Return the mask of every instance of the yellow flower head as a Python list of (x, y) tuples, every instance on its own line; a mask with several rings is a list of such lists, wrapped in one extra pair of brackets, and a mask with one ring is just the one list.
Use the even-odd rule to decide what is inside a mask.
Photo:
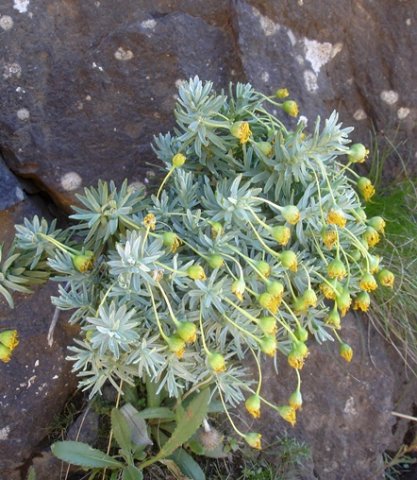
[(154, 231), (156, 227), (156, 218), (154, 214), (152, 213), (150, 213), (146, 215), (143, 222), (144, 224), (149, 230)]
[(332, 228), (329, 228), (324, 231), (323, 231), (321, 235), (323, 242), (328, 250), (332, 250), (335, 246), (336, 245), (338, 240), (338, 236), (336, 230)]
[(378, 232), (372, 227), (368, 226), (365, 231), (363, 235), (363, 237), (365, 241), (369, 247), (373, 247), (378, 244), (380, 240), (380, 236)]
[(292, 409), (296, 411), (296, 410), (301, 409), (303, 403), (302, 396), (300, 390), (297, 389), (297, 390), (293, 392), (290, 396), (288, 401), (289, 405)]
[(357, 143), (352, 145), (348, 152), (348, 159), (350, 163), (364, 163), (369, 154), (369, 150), (362, 144), (361, 143)]
[(287, 88), (280, 88), (275, 92), (275, 96), (280, 99), (287, 98), (289, 96), (289, 92)]
[(256, 263), (256, 268), (261, 278), (263, 277), (267, 278), (270, 276), (271, 272), (271, 266), (265, 261), (261, 260)]
[(371, 292), (377, 289), (377, 283), (375, 277), (371, 274), (370, 273), (366, 273), (361, 279), (359, 283), (360, 288), (366, 292)]
[(300, 220), (301, 216), (300, 212), (297, 206), (293, 205), (288, 205), (286, 206), (281, 208), (280, 212), (283, 217), (289, 224), (293, 225), (297, 224)]
[(273, 314), (276, 314), (281, 303), (281, 297), (277, 297), (267, 292), (264, 292), (258, 296), (258, 301), (261, 307), (269, 311)]
[(287, 100), (283, 103), (282, 108), (284, 111), (286, 113), (292, 117), (297, 117), (299, 113), (299, 110), (298, 105), (295, 101), (291, 100)]
[(187, 274), (191, 279), (196, 280), (206, 280), (206, 275), (204, 270), (202, 266), (198, 265), (191, 265), (187, 270)]
[(357, 182), (357, 187), (359, 191), (363, 197), (366, 202), (368, 201), (374, 196), (375, 192), (375, 187), (374, 187), (369, 179), (365, 177), (360, 177)]
[(223, 355), (219, 353), (215, 352), (213, 352), (208, 355), (207, 360), (209, 367), (216, 373), (220, 373), (225, 371), (226, 369), (226, 363)]
[(262, 352), (269, 356), (274, 357), (276, 353), (277, 348), (277, 344), (276, 339), (274, 336), (265, 336), (259, 341), (260, 347)]
[(281, 263), (284, 268), (288, 269), (293, 272), (297, 272), (298, 268), (298, 262), (296, 254), (292, 251), (290, 250), (286, 250), (281, 253), (280, 257)]
[(278, 407), (278, 412), (282, 418), (293, 426), (296, 424), (296, 411), (293, 407), (285, 405), (285, 406)]
[(250, 396), (245, 402), (245, 406), (248, 412), (255, 418), (259, 418), (261, 413), (260, 411), (261, 407), (261, 403), (259, 395), (254, 395)]
[(174, 253), (175, 253), (181, 244), (181, 241), (177, 235), (173, 232), (165, 232), (162, 236), (162, 240), (164, 247), (166, 247), (169, 252)]
[(319, 287), (325, 298), (331, 300), (335, 300), (337, 293), (338, 282), (335, 280), (331, 280), (326, 282), (321, 283)]
[(336, 298), (336, 303), (339, 310), (342, 316), (342, 317), (346, 315), (347, 312), (350, 308), (352, 301), (349, 291), (345, 289), (345, 290), (338, 294)]
[(258, 324), (263, 333), (267, 336), (273, 336), (275, 335), (277, 331), (277, 327), (276, 320), (274, 317), (270, 316), (265, 316), (260, 318)]
[(232, 283), (231, 290), (234, 295), (241, 301), (243, 301), (243, 295), (245, 291), (246, 287), (243, 278), (239, 278), (241, 279), (236, 280)]
[(341, 328), (341, 321), (340, 316), (338, 312), (336, 304), (335, 303), (335, 307), (330, 311), (328, 315), (325, 319), (325, 323), (338, 330)]
[(258, 449), (256, 450), (261, 450), (262, 446), (261, 445), (261, 441), (262, 435), (258, 433), (252, 432), (249, 433), (244, 436), (246, 443), (253, 448)]
[(191, 322), (186, 321), (180, 323), (176, 331), (176, 335), (182, 339), (186, 344), (190, 344), (195, 342), (197, 338), (197, 328), (195, 324)]
[(168, 346), (169, 350), (177, 356), (180, 360), (183, 356), (185, 352), (186, 345), (183, 339), (175, 335), (173, 335), (167, 339)]
[(380, 267), (381, 257), (378, 255), (373, 255), (369, 254), (368, 256), (370, 272), (371, 273), (373, 274), (378, 272)]
[(178, 153), (174, 155), (172, 159), (172, 163), (173, 167), (177, 168), (182, 167), (186, 160), (185, 154), (184, 156), (182, 153)]
[(384, 234), (384, 232), (386, 224), (385, 220), (381, 217), (380, 216), (377, 216), (370, 218), (368, 221), (369, 226), (373, 227), (378, 233)]
[(0, 361), (4, 362), (2, 363), (7, 363), (10, 361), (11, 357), (11, 350), (2, 344), (0, 344)]
[(245, 121), (238, 121), (240, 122), (235, 122), (232, 126), (230, 130), (232, 135), (240, 140), (240, 143), (243, 144), (247, 143), (252, 133), (250, 129), (249, 123)]
[(294, 343), (292, 349), (288, 355), (287, 359), (290, 366), (295, 369), (302, 369), (305, 360), (309, 354), (307, 346), (303, 342), (297, 341), (299, 342)]
[(274, 239), (278, 244), (282, 246), (286, 246), (288, 243), (291, 237), (291, 233), (290, 229), (286, 226), (276, 226), (271, 229), (271, 234)]
[(19, 343), (18, 336), (18, 334), (16, 330), (6, 330), (0, 333), (0, 343), (2, 344), (6, 347), (11, 351), (13, 351)]
[(223, 225), (219, 222), (212, 222), (211, 225), (211, 236), (214, 240), (215, 239), (223, 233)]
[(360, 310), (364, 312), (367, 312), (369, 308), (371, 300), (369, 294), (365, 291), (361, 292), (360, 292), (354, 300), (353, 303), (353, 309), (356, 310)]
[(344, 213), (341, 209), (335, 208), (333, 208), (328, 212), (327, 217), (327, 223), (331, 225), (336, 225), (340, 227), (340, 228), (344, 228), (346, 225), (346, 217)]
[(341, 260), (336, 258), (329, 263), (327, 267), (328, 276), (332, 279), (343, 280), (343, 278), (347, 275), (347, 271), (345, 266)]
[(86, 252), (82, 254), (74, 255), (72, 258), (72, 262), (76, 270), (81, 273), (84, 273), (91, 270), (93, 268), (94, 262), (94, 253), (91, 251), (86, 251)]
[(341, 343), (339, 349), (339, 353), (342, 358), (347, 362), (350, 363), (353, 357), (353, 351), (351, 347), (346, 343)]
[(378, 280), (381, 285), (385, 287), (392, 288), (393, 288), (394, 284), (395, 278), (394, 274), (390, 271), (386, 269), (384, 269), (379, 272), (378, 276)]

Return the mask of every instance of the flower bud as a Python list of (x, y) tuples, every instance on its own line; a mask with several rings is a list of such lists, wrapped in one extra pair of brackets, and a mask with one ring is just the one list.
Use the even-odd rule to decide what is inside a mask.
[(282, 246), (286, 246), (288, 243), (291, 237), (291, 233), (290, 229), (286, 226), (276, 226), (271, 229), (271, 234), (274, 239), (278, 244)]
[(271, 156), (273, 151), (273, 147), (271, 143), (269, 142), (257, 142), (256, 145), (261, 152), (266, 156), (269, 157)]
[(298, 105), (295, 101), (291, 100), (287, 100), (282, 104), (283, 111), (292, 117), (297, 117), (299, 113), (299, 110)]
[(182, 167), (186, 160), (186, 156), (181, 153), (176, 153), (172, 158), (172, 163), (173, 167), (178, 168)]
[(274, 296), (275, 297), (282, 299), (282, 296), (284, 291), (284, 287), (282, 283), (278, 281), (269, 281), (267, 285), (267, 292)]
[(318, 302), (317, 296), (314, 290), (310, 288), (303, 293), (303, 294), (301, 298), (305, 306), (305, 308), (315, 308), (317, 305), (317, 300)]
[(335, 304), (334, 308), (331, 310), (325, 319), (325, 323), (330, 326), (338, 330), (341, 328), (341, 321), (340, 316), (337, 309), (337, 305)]
[(273, 314), (276, 314), (278, 310), (280, 303), (281, 299), (279, 297), (275, 297), (269, 293), (268, 292), (264, 292), (258, 296), (258, 301), (261, 307), (268, 310), (269, 311)]
[(293, 251), (289, 250), (285, 250), (280, 254), (280, 258), (282, 266), (287, 269), (291, 271), (296, 272), (298, 268), (298, 263), (296, 254)]
[(364, 145), (360, 143), (356, 143), (351, 146), (348, 152), (348, 161), (352, 163), (361, 163), (365, 162), (366, 159), (369, 154), (369, 152)]
[(243, 295), (245, 291), (246, 287), (243, 278), (239, 278), (241, 279), (235, 280), (232, 284), (231, 289), (232, 293), (236, 295), (237, 298), (241, 301), (243, 301)]
[(260, 417), (261, 402), (260, 399), (259, 395), (254, 395), (250, 396), (245, 402), (245, 406), (248, 412), (256, 419)]
[(301, 409), (303, 402), (301, 393), (299, 389), (295, 390), (290, 396), (288, 401), (289, 405), (292, 409), (296, 411), (296, 410)]
[(278, 412), (282, 418), (293, 426), (296, 424), (296, 410), (290, 406), (282, 406), (278, 407)]
[(368, 220), (368, 225), (373, 228), (379, 233), (384, 234), (384, 232), (386, 224), (385, 220), (381, 217), (380, 216), (376, 216), (371, 218)]
[(306, 342), (308, 338), (308, 330), (300, 325), (298, 325), (295, 330), (294, 333), (300, 342)]
[(173, 232), (164, 232), (162, 236), (162, 239), (163, 245), (169, 252), (174, 253), (176, 252), (179, 247), (181, 243), (181, 242), (178, 236)]
[(260, 318), (258, 324), (263, 333), (267, 336), (273, 336), (276, 334), (277, 330), (276, 320), (274, 317), (270, 316), (265, 316)]
[(367, 220), (367, 216), (365, 211), (361, 208), (357, 208), (353, 213), (359, 223), (362, 223), (366, 221)]
[(373, 255), (369, 254), (368, 257), (369, 266), (370, 272), (371, 273), (373, 274), (378, 272), (379, 270), (379, 266), (381, 259), (382, 258), (378, 255)]
[(206, 275), (203, 268), (199, 265), (191, 265), (187, 270), (187, 274), (191, 279), (196, 280), (206, 280)]
[(85, 253), (72, 256), (72, 262), (74, 266), (75, 269), (79, 272), (84, 273), (92, 269), (93, 268), (94, 258), (94, 252), (90, 251), (86, 251)]
[(337, 243), (338, 239), (337, 231), (332, 228), (328, 228), (322, 232), (321, 236), (324, 244), (328, 250), (332, 250)]
[(252, 133), (250, 129), (249, 123), (245, 121), (238, 121), (233, 124), (230, 130), (231, 133), (234, 137), (239, 139), (241, 144), (243, 144), (247, 143)]
[(265, 336), (259, 341), (260, 347), (262, 352), (269, 356), (274, 357), (276, 353), (277, 348), (277, 344), (276, 339), (274, 336)]
[(380, 240), (380, 236), (378, 232), (372, 227), (368, 226), (365, 231), (363, 235), (363, 237), (365, 241), (369, 247), (373, 247), (378, 244)]
[(260, 276), (263, 277), (267, 278), (270, 276), (271, 272), (271, 268), (269, 264), (265, 261), (258, 261), (256, 264), (256, 268), (259, 272)]
[(377, 284), (376, 280), (373, 275), (369, 273), (365, 273), (361, 279), (360, 280), (359, 284), (360, 288), (366, 292), (371, 292), (377, 289)]
[(298, 223), (301, 217), (299, 209), (294, 205), (288, 205), (286, 206), (281, 208), (280, 212), (283, 217), (289, 224), (294, 225)]
[(169, 350), (177, 356), (177, 358), (181, 359), (183, 357), (185, 350), (186, 345), (184, 340), (176, 335), (172, 335), (174, 336), (168, 337), (167, 342)]
[(212, 254), (208, 259), (208, 263), (210, 267), (210, 268), (215, 269), (221, 268), (223, 266), (224, 262), (224, 260), (222, 256), (217, 254)]
[(304, 342), (298, 341), (300, 342), (294, 342), (292, 349), (288, 355), (287, 359), (289, 365), (293, 368), (298, 369), (302, 369), (304, 362), (305, 358), (310, 354), (307, 347)]
[(211, 235), (213, 239), (217, 238), (218, 236), (222, 235), (223, 231), (223, 225), (219, 222), (212, 222), (211, 225)]
[(4, 362), (2, 363), (7, 363), (10, 361), (11, 357), (11, 350), (2, 344), (0, 344), (0, 361)]
[(359, 293), (356, 297), (353, 302), (353, 309), (356, 310), (360, 310), (364, 312), (367, 312), (369, 308), (371, 300), (369, 294), (365, 291)]
[(378, 274), (377, 278), (380, 284), (385, 287), (392, 288), (393, 288), (394, 284), (395, 278), (394, 274), (390, 271), (386, 269), (382, 269)]
[(176, 335), (180, 337), (186, 344), (190, 344), (195, 342), (197, 337), (197, 328), (195, 324), (191, 322), (185, 321), (186, 322), (181, 322), (176, 331)]
[(346, 343), (341, 343), (339, 349), (339, 353), (342, 358), (347, 362), (351, 362), (353, 355), (353, 351), (351, 347)]
[(156, 218), (154, 214), (152, 213), (148, 213), (144, 218), (143, 222), (145, 227), (152, 231), (154, 231), (156, 228)]
[(287, 98), (289, 96), (289, 92), (287, 88), (280, 88), (275, 92), (275, 96), (280, 99)]
[(336, 279), (332, 279), (332, 280), (321, 283), (319, 287), (325, 298), (331, 300), (335, 300), (339, 289), (340, 289), (340, 285)]
[(208, 355), (207, 360), (209, 367), (216, 373), (220, 373), (225, 371), (226, 369), (226, 364), (224, 356), (222, 354), (215, 352), (213, 352)]
[(358, 190), (361, 194), (366, 202), (368, 201), (374, 196), (375, 192), (375, 187), (374, 187), (369, 179), (365, 177), (360, 177), (356, 183)]
[(0, 343), (2, 344), (6, 347), (11, 351), (13, 351), (19, 343), (18, 336), (18, 334), (16, 330), (6, 330), (0, 333)]
[(337, 208), (333, 208), (328, 212), (326, 222), (331, 225), (336, 225), (340, 227), (340, 228), (344, 228), (346, 225), (346, 218), (345, 214), (342, 209)]
[(252, 432), (246, 434), (244, 438), (246, 442), (249, 446), (258, 450), (261, 450), (262, 446), (261, 445), (261, 441), (262, 435), (258, 433)]
[(339, 259), (334, 259), (328, 264), (327, 268), (328, 276), (333, 279), (342, 280), (347, 274), (347, 272), (345, 266), (341, 260)]
[(342, 292), (337, 295), (336, 299), (336, 303), (339, 310), (342, 316), (342, 318), (346, 314), (349, 309), (351, 305), (352, 301), (350, 294), (348, 290), (344, 289)]

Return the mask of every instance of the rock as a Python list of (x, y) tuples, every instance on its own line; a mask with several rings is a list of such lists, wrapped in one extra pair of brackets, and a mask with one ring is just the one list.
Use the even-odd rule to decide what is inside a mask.
[[(11, 311), (2, 297), (0, 301), (0, 321), (1, 329), (13, 328), (19, 331), (20, 343), (14, 352), (11, 361), (6, 364), (0, 363), (0, 376), (2, 380), (0, 385), (0, 464), (1, 478), (20, 480), (20, 473), (17, 469), (23, 465), (34, 453), (38, 444), (46, 437), (52, 421), (61, 411), (67, 399), (76, 386), (76, 380), (70, 372), (71, 364), (65, 360), (66, 348), (75, 333), (68, 325), (62, 316), (54, 334), (54, 342), (51, 348), (47, 342), (47, 336), (54, 310), (49, 297), (55, 293), (56, 285), (49, 284), (38, 289), (33, 295), (15, 295), (15, 309)], [(42, 209), (29, 202), (21, 202), (11, 209), (0, 212), (0, 224), (2, 228), (0, 235), (0, 242), (9, 243), (14, 233), (14, 224), (22, 221), (24, 216), (31, 216), (36, 213), (45, 214)]]
[[(173, 127), (172, 109), (178, 83), (196, 74), (214, 81), (217, 87), (225, 87), (230, 80), (249, 81), (264, 92), (271, 93), (278, 87), (287, 86), (300, 104), (302, 114), (314, 119), (318, 113), (325, 117), (334, 109), (338, 109), (344, 122), (358, 127), (354, 139), (368, 141), (370, 125), (389, 134), (395, 143), (409, 136), (408, 148), (413, 156), (417, 149), (417, 94), (413, 84), (416, 74), (414, 47), (417, 42), (417, 11), (411, 1), (392, 2), (388, 0), (349, 2), (342, 8), (332, 0), (316, 2), (285, 0), (280, 2), (255, 0), (237, 2), (188, 0), (178, 4), (164, 0), (139, 2), (126, 0), (122, 9), (114, 2), (94, 1), (41, 0), (23, 2), (3, 8), (1, 19), (3, 56), (0, 62), (2, 108), (0, 112), (0, 144), (8, 165), (17, 175), (31, 179), (65, 208), (74, 200), (74, 194), (84, 186), (97, 183), (97, 178), (149, 182), (156, 163), (150, 147), (153, 135)], [(398, 125), (400, 133), (393, 135)]]
[[(337, 345), (327, 343), (320, 346), (316, 344), (311, 345), (311, 352), (302, 371), (302, 391), (304, 403), (303, 408), (299, 413), (296, 427), (292, 430), (276, 413), (265, 407), (260, 420), (249, 427), (263, 433), (269, 442), (285, 431), (306, 443), (311, 449), (314, 475), (302, 476), (307, 480), (319, 479), (332, 480), (354, 479), (359, 480), (384, 479), (383, 459), (382, 455), (389, 445), (392, 427), (395, 421), (392, 415), (395, 375), (391, 367), (389, 354), (381, 336), (372, 331), (368, 337), (368, 329), (364, 319), (351, 315), (345, 317), (342, 337), (354, 349), (354, 358), (350, 364), (345, 363), (338, 355)], [(267, 399), (279, 405), (286, 404), (289, 395), (295, 390), (296, 382), (294, 371), (287, 367), (285, 358), (279, 364), (279, 375), (275, 373), (273, 365), (269, 364), (264, 371), (263, 394)]]
[(21, 202), (25, 196), (24, 192), (21, 187), (18, 180), (10, 171), (5, 164), (3, 160), (0, 155), (0, 211), (10, 207), (17, 203)]

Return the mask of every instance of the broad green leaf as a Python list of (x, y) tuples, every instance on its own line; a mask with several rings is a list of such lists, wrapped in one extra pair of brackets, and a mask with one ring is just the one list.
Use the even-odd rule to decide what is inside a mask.
[(163, 446), (158, 454), (154, 457), (154, 461), (158, 461), (160, 459), (171, 455), (175, 450), (186, 442), (197, 430), (200, 426), (207, 413), (208, 404), (210, 396), (210, 389), (205, 389), (198, 394), (190, 403), (185, 410), (182, 420), (178, 424), (172, 435)]
[(114, 469), (123, 467), (123, 464), (101, 451), (96, 449), (94, 449), (87, 444), (81, 442), (71, 441), (59, 441), (51, 445), (52, 453), (59, 459), (71, 464), (89, 468), (105, 468)]
[(123, 480), (143, 480), (143, 476), (142, 472), (135, 467), (133, 466), (127, 466), (123, 471)]
[(146, 423), (143, 418), (140, 417), (138, 412), (131, 404), (127, 403), (119, 410), (124, 416), (128, 424), (129, 428), (131, 432), (131, 441), (137, 446), (144, 447), (154, 444), (151, 440), (148, 435), (147, 427)]
[(132, 449), (132, 440), (131, 442), (132, 433), (126, 418), (117, 408), (113, 408), (111, 412), (111, 425), (113, 430), (113, 434), (118, 444), (124, 452), (129, 453)]
[(147, 408), (141, 411), (137, 414), (140, 418), (147, 419), (174, 419), (175, 415), (173, 411), (168, 408), (164, 407), (156, 407), (154, 408)]
[(179, 448), (172, 454), (170, 458), (177, 464), (183, 474), (189, 478), (193, 480), (206, 480), (205, 474), (197, 462), (183, 449)]

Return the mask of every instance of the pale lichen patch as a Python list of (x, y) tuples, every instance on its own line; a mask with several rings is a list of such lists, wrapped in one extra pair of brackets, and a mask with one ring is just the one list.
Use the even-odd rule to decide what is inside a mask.
[(140, 25), (141, 25), (141, 27), (145, 29), (149, 29), (153, 30), (156, 26), (156, 22), (157, 23), (154, 19), (147, 19), (149, 20), (142, 21)]
[(402, 107), (397, 110), (397, 115), (398, 119), (402, 120), (406, 118), (410, 113), (410, 109), (406, 107)]
[(0, 28), (1, 28), (6, 31), (11, 30), (14, 24), (12, 17), (7, 15), (5, 15), (0, 18)]
[(10, 432), (10, 426), (7, 426), (0, 429), (0, 440), (3, 441), (8, 439), (8, 436)]
[(339, 42), (334, 45), (328, 42), (320, 42), (316, 40), (311, 40), (307, 38), (304, 38), (304, 42), (305, 54), (306, 58), (310, 63), (312, 68), (316, 75), (320, 72), (321, 68), (337, 55), (343, 48), (343, 44)]
[(367, 117), (367, 115), (365, 111), (361, 108), (360, 108), (356, 110), (353, 115), (354, 119), (358, 121), (365, 120)]
[(357, 415), (358, 412), (357, 411), (355, 407), (355, 401), (353, 397), (349, 397), (345, 403), (344, 412), (345, 413), (349, 415)]
[(318, 89), (319, 88), (316, 74), (311, 70), (306, 70), (303, 72), (304, 82), (307, 89), (310, 93), (315, 93)]
[(63, 189), (67, 191), (72, 191), (78, 189), (82, 184), (82, 179), (81, 177), (78, 173), (74, 172), (68, 172), (61, 177), (61, 181), (60, 182)]
[(259, 18), (259, 20), (261, 28), (266, 36), (270, 36), (275, 34), (276, 33), (280, 30), (280, 26), (279, 24), (272, 21), (269, 17), (262, 15), (260, 11), (254, 7), (252, 7), (252, 10), (255, 17)]
[(267, 83), (269, 81), (270, 77), (269, 73), (265, 71), (261, 74), (261, 78), (263, 82)]
[(12, 77), (14, 76), (18, 78), (20, 78), (22, 71), (22, 70), (21, 66), (17, 63), (6, 63), (4, 66), (3, 74), (3, 78), (7, 79)]
[(17, 111), (17, 116), (19, 120), (25, 121), (29, 119), (30, 118), (30, 114), (29, 110), (25, 108), (22, 108)]
[(380, 97), (383, 101), (389, 105), (393, 105), (397, 102), (399, 98), (399, 94), (396, 91), (392, 90), (383, 90), (380, 95)]
[(127, 61), (131, 60), (134, 56), (133, 52), (132, 51), (128, 49), (124, 49), (123, 47), (119, 47), (114, 54), (114, 56), (117, 60), (122, 61)]
[(20, 12), (21, 13), (25, 13), (27, 12), (30, 1), (28, 0), (14, 0), (14, 3), (13, 8)]

